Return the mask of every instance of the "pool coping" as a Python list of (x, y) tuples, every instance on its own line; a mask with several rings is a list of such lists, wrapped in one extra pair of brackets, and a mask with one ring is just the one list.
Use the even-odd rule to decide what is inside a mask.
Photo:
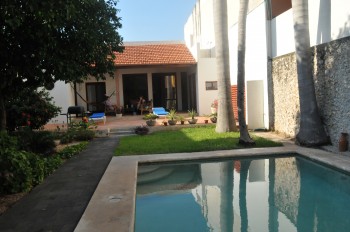
[(231, 150), (226, 150), (203, 152), (181, 153), (134, 156), (113, 157), (105, 172), (75, 230), (76, 232), (105, 231), (103, 232), (116, 231), (134, 231), (135, 200), (136, 194), (137, 169), (139, 164), (146, 164), (162, 162), (191, 161), (217, 159), (240, 158), (255, 156), (255, 157), (272, 156), (280, 156), (288, 154), (298, 155), (335, 168), (345, 172), (350, 173), (350, 157), (329, 152), (317, 149), (305, 148), (290, 144), (290, 145), (282, 147), (266, 148), (258, 148)]

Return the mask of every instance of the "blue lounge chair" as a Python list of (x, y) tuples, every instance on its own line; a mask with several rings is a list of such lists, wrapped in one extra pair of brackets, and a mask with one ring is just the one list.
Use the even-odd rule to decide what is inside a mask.
[(168, 112), (162, 107), (154, 107), (156, 108), (152, 108), (153, 114), (154, 114), (160, 117), (161, 116), (165, 116), (169, 114), (169, 112)]
[(105, 113), (93, 113), (89, 118), (89, 120), (95, 121), (99, 120), (103, 120), (104, 125), (106, 122), (106, 118)]

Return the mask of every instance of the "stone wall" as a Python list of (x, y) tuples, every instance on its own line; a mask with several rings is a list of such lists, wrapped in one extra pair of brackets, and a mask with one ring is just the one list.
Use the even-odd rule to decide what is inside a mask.
[[(322, 119), (333, 144), (337, 146), (339, 138), (341, 132), (345, 132), (350, 133), (350, 37), (346, 37), (332, 42), (312, 47), (313, 72), (314, 76), (317, 101)], [(271, 112), (272, 112), (272, 129), (291, 137), (295, 136), (299, 127), (299, 105), (297, 75), (295, 53), (291, 53), (280, 57), (274, 58), (272, 62), (272, 76), (269, 81), (270, 87), (269, 91)]]

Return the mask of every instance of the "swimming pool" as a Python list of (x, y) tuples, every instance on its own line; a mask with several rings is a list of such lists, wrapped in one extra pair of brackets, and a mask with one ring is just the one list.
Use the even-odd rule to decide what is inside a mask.
[(285, 157), (281, 158), (227, 160), (219, 162), (197, 162), (139, 166), (136, 202), (136, 208), (135, 231), (168, 231), (192, 231), (251, 231), (268, 232), (283, 231), (349, 231), (350, 225), (350, 177), (345, 174), (299, 157)]

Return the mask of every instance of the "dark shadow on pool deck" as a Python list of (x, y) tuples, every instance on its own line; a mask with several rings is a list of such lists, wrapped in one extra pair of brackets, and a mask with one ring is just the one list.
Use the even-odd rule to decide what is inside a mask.
[(0, 231), (3, 232), (32, 232), (36, 231), (69, 232), (73, 231), (79, 221), (111, 159), (114, 151), (118, 143), (118, 138), (113, 136), (108, 138), (99, 138), (95, 139), (89, 144), (87, 149), (78, 155), (70, 159), (50, 176), (40, 185), (35, 188), (26, 196), (0, 217)]

